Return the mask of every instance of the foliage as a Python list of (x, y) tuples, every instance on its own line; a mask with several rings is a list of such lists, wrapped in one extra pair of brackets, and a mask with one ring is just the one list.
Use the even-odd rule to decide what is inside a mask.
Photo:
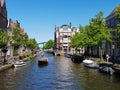
[(34, 39), (29, 39), (27, 43), (27, 47), (33, 50), (34, 49), (39, 49), (39, 47), (35, 39), (33, 38)]
[(3, 32), (0, 28), (0, 47), (2, 48), (6, 47), (8, 41), (7, 41), (9, 37), (7, 33), (8, 32)]
[(22, 43), (26, 48), (27, 46), (27, 45), (29, 38), (27, 33), (24, 33), (21, 38), (22, 39)]
[(119, 4), (116, 8), (114, 13), (116, 14), (116, 18), (119, 23), (117, 25), (117, 38), (118, 44), (117, 42), (119, 48), (120, 46), (120, 6)]
[(99, 12), (96, 16), (96, 17), (91, 19), (90, 22), (88, 35), (89, 35), (91, 40), (93, 41), (91, 42), (93, 46), (98, 45), (100, 45), (101, 50), (101, 54), (100, 52), (101, 55), (101, 59), (102, 57), (102, 45), (105, 41), (109, 41), (110, 43), (111, 39), (111, 32), (110, 34), (111, 30), (112, 29), (107, 28), (107, 26), (103, 17), (103, 12)]
[(20, 29), (17, 24), (16, 26), (13, 30), (13, 35), (11, 43), (12, 47), (13, 45), (15, 50), (16, 50), (22, 45), (27, 48), (29, 48), (33, 50), (34, 49), (39, 49), (39, 47), (35, 39), (29, 39), (29, 37), (27, 33), (25, 33), (21, 35), (20, 33)]
[(111, 36), (110, 32), (111, 30), (107, 28), (107, 26), (103, 17), (103, 12), (99, 12), (96, 16), (96, 17), (91, 19), (90, 24), (90, 30), (88, 34), (89, 34), (90, 38), (92, 38), (92, 42), (93, 46), (96, 45), (102, 45), (103, 41), (111, 41)]
[(116, 8), (114, 13), (116, 14), (116, 18), (120, 21), (120, 6), (119, 4)]
[(107, 28), (105, 21), (103, 17), (103, 12), (99, 12), (96, 16), (96, 17), (91, 19), (89, 23), (90, 24), (84, 27), (80, 26), (80, 32), (74, 33), (76, 34), (71, 37), (71, 41), (70, 45), (73, 47), (77, 48), (86, 47), (92, 47), (98, 45), (100, 45), (101, 46), (101, 50), (102, 49), (102, 45), (104, 41), (111, 41), (111, 33), (110, 35), (111, 29)]
[(18, 26), (16, 26), (13, 30), (13, 37), (12, 38), (11, 45), (15, 47), (14, 48), (16, 51), (22, 44), (22, 37), (19, 32), (19, 30), (20, 30)]
[(49, 49), (54, 48), (54, 40), (48, 40), (44, 47), (44, 49)]
[(117, 42), (119, 48), (120, 46), (120, 24), (117, 24), (117, 40), (118, 44)]

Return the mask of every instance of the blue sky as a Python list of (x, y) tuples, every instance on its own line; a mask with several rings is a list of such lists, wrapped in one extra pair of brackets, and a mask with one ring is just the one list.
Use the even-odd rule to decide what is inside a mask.
[(78, 27), (79, 27), (80, 23), (82, 25), (86, 25), (88, 24), (90, 19), (94, 17), (99, 11), (103, 11), (104, 13), (104, 17), (105, 17), (110, 14), (115, 7), (119, 4), (120, 4), (120, 0), (6, 0), (7, 9), (8, 13), (8, 18), (10, 18), (14, 21), (18, 20), (23, 28), (24, 28), (25, 32), (27, 32), (30, 38), (35, 38), (37, 41), (38, 42), (48, 41), (50, 39), (54, 39), (54, 27), (55, 25), (60, 26), (63, 24), (68, 24), (71, 22), (73, 26)]

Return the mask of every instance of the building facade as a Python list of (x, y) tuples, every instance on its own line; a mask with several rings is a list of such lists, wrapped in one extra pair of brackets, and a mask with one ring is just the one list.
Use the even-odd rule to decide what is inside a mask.
[(76, 33), (74, 32), (79, 32), (79, 28), (73, 27), (72, 26), (71, 22), (69, 25), (67, 25), (65, 24), (59, 27), (55, 26), (55, 33), (54, 34), (55, 38), (54, 36), (55, 40), (55, 49), (58, 51), (70, 52), (72, 48), (71, 48), (69, 44), (70, 42), (70, 37)]
[[(8, 23), (7, 31), (10, 38), (10, 40), (9, 41), (12, 41), (13, 34), (14, 28), (16, 28), (17, 25), (18, 27), (19, 33), (21, 36), (21, 38), (24, 33), (24, 29), (22, 28), (21, 28), (20, 24), (16, 19), (16, 23), (15, 21), (14, 23), (12, 19), (10, 19), (9, 18)], [(7, 46), (8, 48), (7, 56), (8, 54), (11, 58), (13, 55), (13, 50), (11, 44), (10, 46), (10, 42), (8, 42)], [(23, 54), (24, 46), (22, 44), (18, 49), (16, 55), (18, 53), (19, 54)]]
[(0, 29), (4, 30), (2, 31), (7, 31), (7, 21), (8, 23), (7, 18), (7, 13), (6, 4), (5, 0), (0, 0)]
[(115, 57), (115, 56), (120, 55), (120, 49), (118, 47), (118, 43), (119, 43), (117, 39), (117, 34), (118, 36), (117, 32), (118, 34), (117, 30), (118, 32), (117, 28), (117, 24), (120, 23), (116, 18), (115, 10), (116, 10), (118, 6), (104, 19), (106, 19), (106, 23), (108, 27), (108, 28), (112, 28), (113, 31), (111, 32), (112, 38), (112, 42), (108, 43), (106, 43), (106, 53), (107, 53)]

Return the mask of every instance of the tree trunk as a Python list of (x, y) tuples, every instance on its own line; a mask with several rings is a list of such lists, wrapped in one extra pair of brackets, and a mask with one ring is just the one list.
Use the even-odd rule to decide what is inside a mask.
[(101, 44), (100, 47), (100, 59), (103, 59), (103, 49)]

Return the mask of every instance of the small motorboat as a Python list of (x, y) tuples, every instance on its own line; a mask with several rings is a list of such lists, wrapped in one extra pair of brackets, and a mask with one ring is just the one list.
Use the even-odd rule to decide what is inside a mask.
[(113, 68), (113, 64), (110, 62), (102, 62), (104, 63), (99, 63), (99, 71), (105, 73), (110, 74), (111, 75), (115, 72)]
[(85, 59), (87, 60), (83, 60), (83, 65), (90, 68), (99, 68), (99, 66), (96, 62), (92, 60), (89, 60)]
[(48, 58), (43, 57), (42, 59), (38, 61), (39, 66), (40, 65), (43, 65), (48, 64)]
[(20, 61), (16, 61), (13, 66), (16, 67), (21, 67), (26, 65), (26, 62)]
[(107, 73), (111, 75), (115, 72), (111, 67), (107, 66), (100, 66), (99, 69), (100, 72)]

